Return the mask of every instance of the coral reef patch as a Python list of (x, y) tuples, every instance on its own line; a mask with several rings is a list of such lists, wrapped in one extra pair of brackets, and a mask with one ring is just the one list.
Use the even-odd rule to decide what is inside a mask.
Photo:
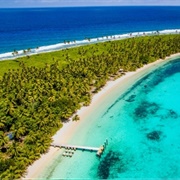
[(151, 131), (153, 132), (147, 133), (147, 137), (149, 140), (158, 141), (161, 139), (162, 132), (160, 131)]
[(98, 168), (97, 174), (100, 179), (109, 179), (111, 174), (111, 170), (112, 172), (114, 171), (118, 171), (118, 173), (121, 173), (125, 171), (126, 169), (126, 164), (123, 159), (122, 156), (122, 154), (118, 152), (111, 151), (110, 150), (102, 160), (101, 160), (99, 165)]

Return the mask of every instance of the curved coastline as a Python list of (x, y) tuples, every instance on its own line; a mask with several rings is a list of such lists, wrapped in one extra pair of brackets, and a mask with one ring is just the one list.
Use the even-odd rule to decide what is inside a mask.
[(118, 40), (119, 40), (136, 37), (146, 36), (159, 35), (174, 34), (178, 34), (180, 33), (180, 29), (168, 29), (166, 30), (158, 30), (160, 31), (155, 30), (143, 32), (136, 32), (124, 34), (111, 35), (107, 36), (94, 38), (83, 40), (74, 41), (70, 41), (65, 43), (59, 43), (51, 45), (38, 47), (39, 48), (33, 48), (24, 53), (24, 50), (20, 50), (16, 52), (18, 54), (14, 55), (13, 56), (13, 52), (8, 52), (1, 54), (0, 55), (0, 61), (9, 60), (11, 60), (22, 57), (35, 55), (43, 53), (59, 51), (67, 48), (71, 48), (85, 45), (98, 43), (103, 42)]
[[(54, 143), (66, 143), (70, 142), (73, 138), (73, 134), (77, 133), (80, 129), (82, 127), (84, 127), (85, 123), (87, 128), (88, 128), (88, 122), (92, 123), (93, 119), (92, 118), (91, 122), (87, 120), (91, 118), (90, 115), (92, 115), (95, 111), (96, 115), (100, 114), (106, 109), (120, 96), (132, 86), (137, 81), (157, 68), (170, 61), (176, 59), (180, 57), (180, 53), (168, 57), (164, 60), (158, 60), (150, 64), (146, 65), (134, 72), (130, 72), (126, 73), (123, 77), (119, 78), (116, 80), (107, 82), (104, 88), (98, 93), (93, 96), (91, 104), (87, 107), (82, 107), (78, 112), (79, 117), (80, 115), (81, 120), (76, 122), (72, 121), (68, 123), (64, 124), (63, 128), (57, 132), (55, 136), (53, 138)], [(51, 147), (50, 148), (47, 154), (42, 155), (40, 159), (36, 161), (27, 169), (27, 173), (25, 177), (26, 178), (36, 178), (46, 169), (47, 169), (49, 164), (53, 163), (53, 161), (63, 152), (59, 148), (55, 148)]]

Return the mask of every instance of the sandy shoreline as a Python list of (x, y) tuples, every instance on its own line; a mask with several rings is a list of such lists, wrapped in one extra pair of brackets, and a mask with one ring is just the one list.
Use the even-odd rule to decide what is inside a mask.
[[(106, 101), (106, 97), (111, 94), (115, 94), (114, 98), (112, 98), (112, 102), (114, 101), (117, 96), (115, 95), (121, 95), (127, 88), (128, 87), (142, 77), (163, 64), (167, 62), (176, 58), (180, 57), (180, 53), (178, 53), (166, 58), (166, 60), (158, 60), (150, 64), (146, 65), (139, 69), (134, 72), (129, 72), (125, 75), (114, 81), (108, 81), (106, 85), (102, 89), (102, 90), (93, 96), (92, 99), (91, 104), (87, 107), (83, 107), (79, 110), (78, 111), (78, 116), (79, 114), (81, 120), (76, 122), (72, 121), (69, 122), (64, 124), (63, 128), (60, 129), (53, 138), (54, 143), (60, 143), (65, 144), (69, 141), (68, 140), (72, 138), (74, 133), (85, 123), (87, 117), (95, 111), (102, 104), (108, 103)], [(26, 175), (23, 179), (30, 179), (37, 178), (43, 171), (53, 160), (56, 156), (62, 152), (63, 151), (58, 148), (56, 148), (50, 147), (48, 153), (42, 155), (40, 159), (36, 161), (30, 166), (28, 167)], [(105, 107), (103, 108), (106, 108), (106, 104)]]

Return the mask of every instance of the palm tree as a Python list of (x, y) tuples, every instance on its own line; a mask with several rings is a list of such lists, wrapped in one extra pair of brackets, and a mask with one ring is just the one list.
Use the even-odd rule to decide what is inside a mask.
[(7, 144), (9, 139), (8, 136), (5, 135), (3, 131), (0, 131), (0, 147), (5, 147)]
[(78, 117), (80, 116), (76, 115), (73, 117), (73, 121), (77, 121), (81, 119)]
[(27, 52), (31, 52), (31, 48), (29, 48), (28, 47)]
[(23, 53), (26, 54), (28, 52), (25, 50), (23, 50)]
[(18, 55), (18, 51), (14, 49), (14, 51), (12, 53), (13, 57), (15, 55)]

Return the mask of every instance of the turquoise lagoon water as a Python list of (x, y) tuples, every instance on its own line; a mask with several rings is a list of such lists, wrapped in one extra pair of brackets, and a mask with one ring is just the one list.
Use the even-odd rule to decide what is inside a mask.
[(180, 59), (176, 59), (165, 64), (143, 77), (130, 87), (124, 94), (120, 96), (112, 103), (108, 104), (108, 108), (102, 112), (98, 113), (97, 112), (88, 117), (89, 119), (73, 137), (69, 143), (78, 145), (99, 146), (108, 138), (108, 145), (104, 153), (100, 159), (96, 156), (94, 152), (76, 151), (72, 158), (63, 157), (60, 153), (48, 167), (40, 177), (43, 178), (65, 178), (92, 179), (147, 178), (180, 178)]

